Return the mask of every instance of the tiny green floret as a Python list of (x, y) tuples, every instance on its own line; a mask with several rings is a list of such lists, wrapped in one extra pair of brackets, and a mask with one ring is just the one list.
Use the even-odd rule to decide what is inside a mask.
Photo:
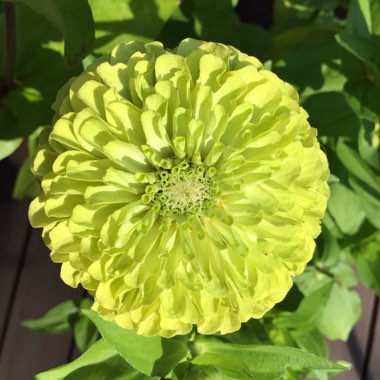
[(162, 213), (160, 214), (165, 216), (178, 215), (186, 216), (191, 214), (196, 215), (202, 212), (206, 212), (211, 209), (216, 202), (216, 185), (213, 179), (214, 172), (201, 165), (195, 166), (186, 161), (182, 161), (169, 170), (162, 170), (157, 173), (157, 185), (156, 192), (154, 196), (154, 200), (160, 202)]

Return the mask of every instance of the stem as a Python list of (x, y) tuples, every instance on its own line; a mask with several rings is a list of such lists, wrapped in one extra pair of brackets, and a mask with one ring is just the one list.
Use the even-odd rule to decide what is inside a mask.
[(332, 273), (326, 269), (321, 267), (317, 265), (315, 267), (317, 271), (327, 276), (337, 283), (338, 285), (342, 285), (341, 281)]
[(16, 32), (16, 17), (15, 13), (16, 7), (14, 3), (5, 2), (3, 6), (4, 7), (5, 29), (5, 45), (6, 43), (5, 58), (4, 71), (2, 84), (6, 93), (15, 83), (15, 70), (17, 49)]

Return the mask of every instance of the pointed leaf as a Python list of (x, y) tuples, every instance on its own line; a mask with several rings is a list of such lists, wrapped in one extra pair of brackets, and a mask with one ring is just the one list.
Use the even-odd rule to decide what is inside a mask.
[(148, 375), (158, 375), (164, 377), (188, 354), (188, 348), (186, 342), (179, 338), (166, 339), (158, 336), (148, 337), (138, 335), (134, 330), (124, 329), (114, 323), (106, 321), (93, 311), (89, 310), (83, 310), (82, 312), (95, 323), (100, 333), (107, 342), (118, 351), (123, 358), (136, 369)]
[(229, 344), (224, 344), (213, 339), (200, 338), (194, 345), (201, 354), (192, 360), (192, 363), (200, 365), (212, 365), (217, 366), (228, 373), (230, 371), (239, 372), (240, 376), (239, 379), (246, 379), (273, 380), (282, 379), (284, 374), (288, 368), (298, 370), (321, 369), (329, 371), (331, 373), (335, 373), (348, 369), (342, 365), (292, 347), (266, 346), (264, 345), (256, 346)]
[(59, 334), (70, 330), (69, 317), (74, 315), (79, 312), (77, 302), (70, 300), (62, 303), (49, 310), (45, 315), (38, 319), (22, 321), (22, 325), (31, 329), (49, 333), (52, 334)]
[(82, 380), (86, 379), (97, 380), (145, 380), (152, 379), (152, 377), (148, 377), (140, 373), (134, 369), (120, 357), (118, 353), (103, 339), (96, 343), (87, 351), (78, 358), (72, 362), (56, 368), (41, 373), (36, 376), (34, 380)]

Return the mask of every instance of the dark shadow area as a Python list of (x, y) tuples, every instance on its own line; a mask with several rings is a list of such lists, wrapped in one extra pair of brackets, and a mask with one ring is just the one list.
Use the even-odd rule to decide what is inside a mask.
[(248, 23), (253, 23), (261, 26), (267, 30), (272, 24), (273, 20), (273, 14), (274, 0), (240, 0), (236, 8), (237, 13), (241, 22)]
[(12, 163), (12, 161), (8, 158), (0, 161), (0, 184), (1, 182), (0, 191), (0, 203), (4, 202), (8, 202), (12, 200), (12, 192), (13, 188), (16, 178), (18, 169), (16, 165)]

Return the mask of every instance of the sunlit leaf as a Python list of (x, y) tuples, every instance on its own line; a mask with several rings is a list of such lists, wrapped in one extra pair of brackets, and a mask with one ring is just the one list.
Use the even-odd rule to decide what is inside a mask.
[(357, 0), (361, 11), (367, 25), (369, 33), (375, 35), (380, 35), (380, 22), (379, 24), (380, 16), (380, 4), (378, 0)]
[(321, 266), (315, 267), (311, 267), (296, 279), (297, 285), (304, 294), (306, 298), (318, 289), (331, 283), (331, 286), (327, 300), (323, 303), (315, 304), (315, 310), (321, 309), (317, 327), (321, 333), (331, 339), (337, 339), (346, 340), (353, 327), (360, 317), (361, 311), (361, 307), (360, 298), (356, 291), (350, 289), (356, 284), (355, 275), (350, 265), (343, 262), (339, 263), (341, 264), (328, 268)]
[(89, 350), (84, 353), (77, 359), (72, 362), (36, 375), (35, 380), (82, 380), (86, 379), (97, 380), (137, 380), (158, 379), (154, 377), (149, 377), (140, 373), (134, 369), (120, 357), (117, 351), (113, 348), (103, 339), (93, 345)]
[(370, 168), (362, 159), (358, 153), (352, 148), (341, 140), (337, 143), (337, 154), (339, 158), (348, 171), (354, 176), (361, 180), (366, 184), (376, 191), (378, 191), (380, 186), (380, 177), (375, 175), (375, 174)]
[(96, 31), (95, 52), (108, 54), (115, 45), (119, 43), (137, 39), (146, 42), (156, 39), (165, 22), (170, 16), (177, 5), (177, 0), (115, 0), (111, 1), (97, 0), (89, 0), (96, 26)]
[(334, 283), (330, 293), (330, 295), (322, 317), (319, 324), (319, 330), (330, 339), (336, 339), (347, 340), (349, 334), (361, 315), (361, 305), (360, 298), (356, 292), (352, 291), (337, 283)]
[(117, 350), (124, 359), (136, 369), (148, 375), (158, 375), (163, 377), (169, 373), (188, 353), (187, 342), (180, 338), (165, 339), (158, 336), (151, 337), (147, 337), (139, 335), (133, 330), (123, 329), (116, 324), (111, 322), (107, 322), (94, 312), (89, 310), (83, 310), (83, 313), (94, 322), (103, 338), (113, 347)]
[(376, 37), (364, 37), (356, 35), (352, 35), (347, 33), (342, 33), (342, 34), (335, 36), (340, 45), (356, 57), (365, 63), (367, 68), (366, 76), (367, 77), (363, 79), (367, 79), (372, 82), (380, 83), (380, 68), (379, 70), (380, 56), (379, 52), (380, 46), (380, 39)]
[(359, 152), (362, 158), (371, 166), (375, 169), (380, 170), (380, 123), (373, 123), (367, 120), (362, 119), (359, 133), (358, 144)]
[(274, 323), (278, 326), (282, 328), (306, 330), (312, 330), (318, 327), (323, 312), (323, 308), (330, 296), (330, 294), (333, 284), (329, 281), (328, 283), (309, 294), (301, 302), (297, 310), (292, 313), (281, 313), (274, 318)]
[[(330, 186), (331, 194), (328, 204), (328, 209), (329, 213), (337, 225), (343, 233), (351, 235), (356, 233), (364, 219), (365, 215), (360, 204), (359, 199), (355, 193), (347, 187), (339, 183), (335, 183)], [(350, 208), (346, 206), (350, 204)]]
[(369, 188), (366, 189), (361, 182), (354, 178), (350, 176), (349, 182), (351, 186), (355, 191), (360, 201), (360, 205), (362, 208), (368, 219), (376, 228), (380, 229), (380, 186), (377, 192), (373, 191)]
[(87, 0), (17, 0), (16, 3), (22, 3), (29, 7), (34, 11), (40, 14), (52, 23), (62, 34), (65, 40), (65, 56), (67, 61), (70, 66), (74, 66), (91, 51), (94, 40), (94, 25), (90, 8)]
[(27, 140), (28, 144), (28, 156), (23, 163), (18, 171), (15, 183), (13, 189), (12, 197), (19, 200), (26, 199), (31, 199), (37, 196), (41, 188), (39, 182), (36, 178), (31, 171), (31, 163), (38, 140), (39, 135), (44, 127), (39, 127), (29, 136)]
[(265, 346), (265, 345), (254, 346), (230, 344), (227, 345), (212, 339), (200, 339), (196, 342), (196, 346), (201, 354), (193, 359), (192, 363), (200, 365), (211, 365), (219, 367), (228, 375), (232, 374), (231, 378), (242, 379), (273, 380), (282, 379), (287, 368), (296, 369), (324, 369), (334, 373), (347, 369), (342, 365), (292, 347)]
[(322, 357), (327, 358), (328, 354), (327, 344), (324, 339), (322, 334), (316, 329), (309, 331), (303, 331), (305, 330), (294, 330), (290, 332), (291, 336), (295, 341), (297, 343), (298, 347), (305, 351), (309, 352), (315, 355)]
[(15, 138), (17, 139), (7, 140), (0, 140), (0, 160), (4, 159), (10, 155), (20, 146), (22, 142), (22, 138)]

